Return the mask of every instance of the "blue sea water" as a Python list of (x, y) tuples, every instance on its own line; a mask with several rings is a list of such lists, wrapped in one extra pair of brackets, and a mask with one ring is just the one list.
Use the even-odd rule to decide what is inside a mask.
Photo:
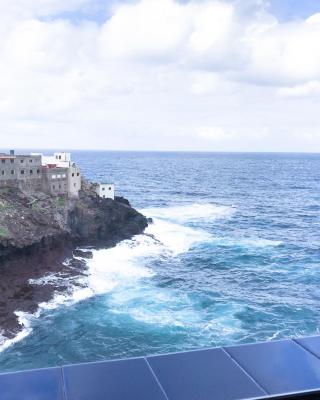
[[(195, 153), (82, 152), (73, 152), (73, 156), (89, 179), (97, 181), (112, 181), (116, 183), (117, 193), (129, 199), (132, 205), (154, 220), (145, 234), (124, 242), (112, 249), (94, 251), (94, 258), (88, 261), (88, 275), (75, 282), (70, 281), (70, 290), (64, 295), (58, 295), (51, 303), (40, 305), (41, 312), (37, 316), (19, 315), (25, 326), (25, 337), (0, 352), (0, 371), (8, 371), (106, 359), (122, 358), (206, 347), (274, 339), (320, 333), (320, 154), (243, 154)], [(60, 279), (51, 275), (46, 281)]]

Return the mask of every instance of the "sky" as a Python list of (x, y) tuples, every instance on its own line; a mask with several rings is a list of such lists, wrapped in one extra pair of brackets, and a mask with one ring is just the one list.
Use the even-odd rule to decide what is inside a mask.
[(50, 0), (0, 0), (0, 148), (131, 150), (180, 151), (267, 151), (320, 152), (320, 0)]

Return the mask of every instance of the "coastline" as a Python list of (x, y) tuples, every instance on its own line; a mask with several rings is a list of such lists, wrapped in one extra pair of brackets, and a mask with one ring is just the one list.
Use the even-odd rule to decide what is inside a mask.
[[(55, 293), (67, 289), (60, 284), (56, 286), (53, 282), (43, 283), (42, 285), (32, 284), (30, 280), (34, 281), (45, 277), (52, 274), (67, 278), (80, 276), (85, 272), (86, 263), (73, 257), (71, 248), (62, 249), (61, 248), (41, 253), (35, 253), (28, 256), (22, 255), (1, 263), (0, 300), (0, 330), (2, 338), (2, 344), (0, 338), (0, 347), (6, 340), (11, 340), (22, 331), (23, 327), (20, 323), (19, 318), (19, 313), (28, 313), (33, 314), (38, 311), (39, 304), (50, 301), (53, 297)], [(67, 260), (71, 260), (69, 266), (64, 262)]]
[(115, 200), (98, 198), (90, 183), (83, 182), (83, 187), (80, 193), (79, 199), (63, 200), (48, 196), (41, 192), (29, 194), (24, 193), (16, 189), (5, 190), (0, 193), (0, 229), (0, 272), (0, 352), (5, 342), (14, 340), (24, 330), (23, 318), (24, 312), (31, 315), (39, 312), (39, 305), (50, 302), (57, 294), (65, 292), (73, 285), (81, 285), (81, 277), (85, 276), (86, 270), (85, 258), (91, 255), (76, 251), (79, 246), (87, 247), (91, 245), (94, 249), (114, 247), (123, 240), (130, 239), (144, 231), (150, 221), (131, 206), (128, 200), (117, 196)]
[[(89, 274), (87, 262), (92, 258), (92, 252), (103, 250), (109, 250), (127, 241), (132, 241), (136, 235), (102, 243), (95, 246), (86, 247), (70, 246), (53, 249), (28, 255), (20, 255), (0, 263), (1, 280), (0, 285), (0, 353), (15, 343), (25, 338), (32, 330), (29, 325), (30, 316), (39, 317), (42, 311), (46, 309), (53, 309), (63, 304), (72, 304), (92, 295), (87, 281)], [(144, 235), (143, 230), (139, 234)]]

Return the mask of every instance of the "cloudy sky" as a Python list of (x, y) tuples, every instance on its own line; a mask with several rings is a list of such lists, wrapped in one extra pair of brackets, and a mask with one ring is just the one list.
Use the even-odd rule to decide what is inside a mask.
[(142, 150), (253, 151), (320, 151), (320, 0), (73, 0), (0, 0), (0, 148), (34, 148)]

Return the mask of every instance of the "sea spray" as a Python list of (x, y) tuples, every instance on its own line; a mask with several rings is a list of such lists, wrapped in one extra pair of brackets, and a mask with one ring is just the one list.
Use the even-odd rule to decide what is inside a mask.
[[(220, 218), (224, 215), (231, 215), (231, 210), (227, 207), (221, 207), (209, 204), (201, 204), (200, 206), (190, 205), (176, 207), (141, 210), (148, 216), (153, 217), (153, 223), (149, 225), (144, 234), (137, 235), (133, 239), (122, 241), (113, 248), (97, 250), (91, 250), (94, 257), (90, 260), (85, 260), (80, 257), (73, 257), (87, 262), (87, 270), (80, 275), (67, 277), (64, 273), (49, 274), (37, 279), (29, 279), (29, 285), (54, 285), (57, 289), (51, 301), (40, 303), (37, 311), (33, 314), (16, 311), (20, 314), (19, 321), (22, 329), (14, 339), (8, 339), (3, 336), (0, 337), (0, 352), (15, 343), (23, 339), (32, 332), (32, 325), (35, 318), (39, 318), (44, 312), (52, 310), (62, 306), (69, 306), (93, 296), (110, 292), (119, 288), (119, 291), (129, 291), (135, 286), (139, 286), (138, 280), (152, 278), (155, 273), (149, 266), (151, 259), (159, 257), (175, 257), (182, 253), (187, 252), (193, 245), (210, 240), (211, 235), (200, 229), (196, 229), (173, 222), (171, 220), (189, 221), (191, 217), (191, 208), (193, 208), (197, 216), (201, 218), (209, 211), (207, 218)], [(146, 311), (142, 315), (141, 309), (134, 309), (131, 316), (137, 319), (151, 322), (174, 323), (178, 325), (184, 324), (179, 319), (173, 320), (171, 316), (158, 313), (159, 317), (151, 318), (152, 310)], [(180, 319), (192, 321), (196, 319), (190, 306), (190, 311), (184, 311), (185, 315)], [(162, 303), (167, 305), (169, 309), (173, 299), (170, 294), (166, 299), (162, 298)], [(69, 260), (65, 260), (65, 267), (73, 268)], [(151, 294), (155, 300), (157, 296), (154, 290)], [(111, 304), (115, 304), (116, 294)], [(164, 296), (161, 292), (158, 296)], [(134, 295), (139, 297), (138, 292)], [(63, 291), (58, 289), (63, 287)]]

